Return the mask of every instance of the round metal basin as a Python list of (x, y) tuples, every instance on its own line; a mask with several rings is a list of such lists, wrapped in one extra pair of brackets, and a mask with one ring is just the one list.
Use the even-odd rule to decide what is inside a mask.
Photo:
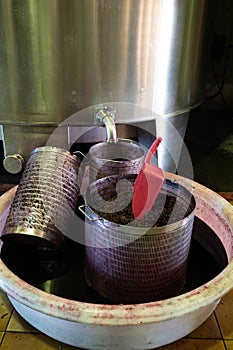
[[(167, 177), (177, 182), (192, 191), (197, 203), (196, 216), (211, 228), (221, 242), (225, 250), (228, 262), (225, 268), (214, 278), (199, 287), (175, 297), (163, 300), (140, 304), (114, 305), (98, 304), (76, 301), (49, 294), (34, 287), (21, 279), (8, 269), (4, 263), (0, 260), (0, 287), (8, 296), (12, 304), (22, 317), (42, 332), (62, 342), (82, 348), (91, 349), (150, 349), (170, 343), (183, 337), (203, 323), (215, 309), (222, 296), (229, 292), (233, 287), (233, 264), (232, 260), (233, 254), (233, 207), (225, 200), (217, 194), (203, 186), (190, 180), (171, 174), (166, 174)], [(15, 187), (0, 197), (0, 232), (4, 225), (9, 208), (15, 193)], [(199, 232), (199, 238), (205, 245), (205, 238)]]

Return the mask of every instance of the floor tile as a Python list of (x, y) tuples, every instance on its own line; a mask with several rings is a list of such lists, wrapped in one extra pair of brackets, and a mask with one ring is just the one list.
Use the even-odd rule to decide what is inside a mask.
[(233, 311), (232, 313), (233, 307), (233, 291), (232, 291), (222, 298), (216, 309), (216, 315), (223, 335), (224, 339), (233, 339)]
[[(1, 343), (1, 342), (5, 333), (6, 332), (0, 332), (0, 345)], [(1, 349), (1, 344), (0, 347)]]
[(223, 341), (219, 340), (201, 339), (192, 340), (190, 339), (182, 339), (178, 341), (168, 345), (161, 347), (155, 349), (158, 350), (225, 350), (224, 344)]
[(221, 335), (216, 319), (214, 312), (212, 315), (199, 327), (187, 336), (189, 338), (202, 338), (217, 339), (221, 339)]
[(4, 331), (6, 328), (12, 313), (13, 308), (6, 295), (4, 292), (0, 291), (0, 331)]
[(50, 338), (45, 335), (41, 334), (34, 334), (10, 332), (6, 332), (1, 346), (1, 350), (37, 350), (73, 350), (77, 349), (77, 348), (64, 344)]
[(25, 332), (38, 332), (36, 333), (40, 332), (32, 326), (26, 321), (14, 310), (12, 314), (12, 316), (7, 327), (7, 331)]
[(232, 341), (228, 340), (226, 342), (225, 340), (226, 349), (229, 350), (233, 350), (233, 339)]

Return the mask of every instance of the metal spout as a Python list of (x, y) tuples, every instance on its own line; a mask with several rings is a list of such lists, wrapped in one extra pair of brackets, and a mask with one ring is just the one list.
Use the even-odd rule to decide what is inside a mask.
[(109, 143), (115, 143), (118, 141), (116, 129), (115, 120), (115, 115), (116, 111), (111, 107), (109, 106), (105, 106), (101, 108), (96, 112), (96, 119), (105, 125), (106, 129), (106, 142)]

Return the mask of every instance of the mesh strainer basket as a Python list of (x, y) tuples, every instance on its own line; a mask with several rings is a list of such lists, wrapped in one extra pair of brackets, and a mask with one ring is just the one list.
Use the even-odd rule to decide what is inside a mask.
[[(184, 285), (194, 217), (195, 199), (188, 190), (176, 183), (166, 179), (151, 211), (142, 221), (132, 219), (128, 220), (132, 214), (131, 204), (129, 200), (132, 195), (133, 185), (135, 176), (130, 174), (125, 182), (126, 176), (112, 176), (98, 180), (90, 185), (85, 197), (86, 203), (85, 212), (87, 217), (85, 226), (86, 244), (86, 277), (89, 284), (100, 294), (114, 302), (125, 303), (145, 302), (157, 300), (177, 295)], [(119, 188), (117, 188), (121, 180), (124, 180)], [(166, 208), (172, 207), (169, 214)]]
[(79, 192), (79, 178), (78, 174), (80, 161), (77, 157), (72, 155), (67, 151), (56, 147), (46, 146), (35, 149), (31, 154), (26, 165), (10, 210), (1, 238), (3, 241), (12, 240), (16, 242), (23, 242), (31, 244), (45, 245), (53, 247), (61, 245), (64, 239), (64, 235), (69, 229), (69, 219), (75, 209)]
[(101, 142), (91, 147), (88, 154), (88, 158), (90, 162), (90, 182), (94, 181), (107, 176), (121, 174), (135, 174), (139, 173), (145, 157), (145, 151), (138, 143), (133, 141), (129, 139), (123, 139), (119, 138), (117, 143), (113, 143)]

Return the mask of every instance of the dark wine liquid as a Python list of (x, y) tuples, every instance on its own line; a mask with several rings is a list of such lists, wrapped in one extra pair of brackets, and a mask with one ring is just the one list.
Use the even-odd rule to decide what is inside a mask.
[[(54, 251), (41, 247), (28, 246), (11, 243), (4, 243), (1, 252), (1, 257), (3, 261), (8, 267), (12, 271), (18, 276), (30, 284), (48, 293), (63, 297), (72, 300), (94, 303), (104, 303), (113, 304), (112, 302), (105, 299), (97, 294), (92, 288), (87, 285), (85, 278), (85, 247), (79, 244), (67, 239), (64, 248), (60, 250)], [(187, 272), (186, 282), (183, 289), (180, 294), (190, 291), (204, 284), (212, 279), (216, 276), (224, 269), (228, 262), (225, 250), (221, 242), (214, 232), (203, 222), (199, 219), (195, 218), (190, 250)]]

